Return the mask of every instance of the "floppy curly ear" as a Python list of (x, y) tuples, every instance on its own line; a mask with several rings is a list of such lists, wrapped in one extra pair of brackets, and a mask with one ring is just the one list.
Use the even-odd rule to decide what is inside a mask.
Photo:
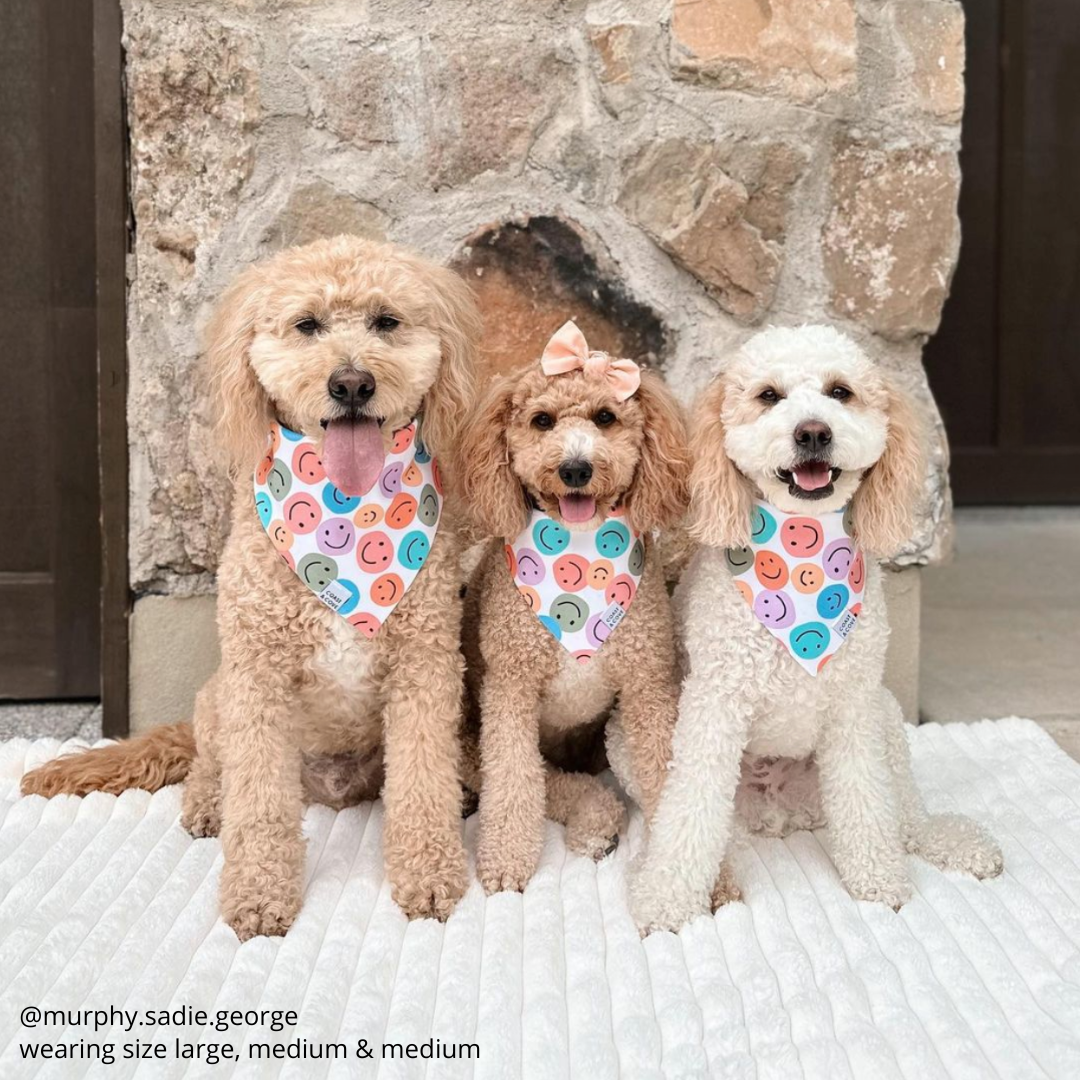
[(722, 376), (711, 384), (693, 414), (691, 426), (691, 441), (693, 460), (690, 477), (690, 501), (689, 532), (691, 537), (702, 544), (719, 547), (736, 547), (748, 544), (753, 496), (752, 487), (727, 454), (722, 416), (726, 387)]
[(526, 526), (528, 512), (524, 492), (510, 465), (506, 433), (509, 424), (515, 381), (513, 377), (505, 376), (496, 380), (462, 430), (458, 448), (461, 488), (468, 511), (482, 533), (489, 537), (513, 538)]
[(674, 526), (684, 517), (689, 503), (689, 487), (690, 461), (685, 422), (679, 406), (659, 376), (644, 370), (636, 398), (644, 413), (643, 446), (633, 481), (626, 499), (627, 517), (634, 528), (642, 532)]
[(258, 266), (243, 272), (228, 289), (218, 305), (206, 331), (206, 351), (204, 360), (209, 370), (209, 379), (215, 411), (215, 436), (225, 455), (230, 473), (253, 468), (266, 446), (267, 434), (272, 418), (269, 401), (250, 364), (248, 353), (253, 336), (261, 300), (263, 274)]
[(866, 474), (852, 500), (853, 525), (856, 538), (867, 553), (882, 559), (895, 556), (914, 532), (916, 514), (921, 503), (925, 472), (925, 426), (909, 394), (890, 380), (886, 387), (888, 398), (887, 410), (888, 430), (885, 449), (881, 457)]
[(439, 458), (443, 471), (453, 484), (460, 466), (458, 445), (459, 433), (474, 403), (474, 368), (475, 352), (481, 329), (481, 321), (472, 290), (456, 273), (444, 267), (430, 267), (434, 294), (433, 311), (442, 346), (442, 359), (438, 375), (424, 402), (424, 426), (425, 440)]

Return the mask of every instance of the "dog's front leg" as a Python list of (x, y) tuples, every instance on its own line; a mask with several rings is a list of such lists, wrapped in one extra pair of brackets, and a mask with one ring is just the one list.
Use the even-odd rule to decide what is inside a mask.
[(749, 732), (751, 710), (735, 691), (702, 674), (691, 674), (684, 683), (673, 742), (673, 760), (652, 821), (649, 838), (630, 879), (630, 908), (641, 932), (663, 929), (677, 930), (694, 916), (710, 911), (713, 888), (731, 837), (735, 793), (740, 774), (741, 757)]
[(546, 799), (545, 771), (539, 743), (540, 687), (523, 666), (516, 679), (497, 667), (486, 672), (481, 699), (482, 718), (481, 735), (482, 783), (479, 814), (480, 831), (477, 856), (477, 874), (487, 894), (505, 890), (522, 891), (534, 873), (542, 849)]
[(446, 548), (432, 552), (422, 589), (415, 584), (399, 609), (402, 617), (384, 631), (391, 633), (390, 661), (385, 681), (384, 738), (384, 860), (394, 899), (409, 918), (447, 918), (467, 888), (467, 864), (461, 836), (462, 791), (459, 778), (463, 665), (459, 644), (461, 603), (457, 593), (456, 568), (445, 556)]
[(891, 770), (884, 725), (877, 696), (871, 693), (843, 701), (833, 721), (825, 726), (815, 753), (820, 775), (822, 804), (830, 837), (832, 857), (843, 882), (854, 898), (883, 902), (896, 909), (910, 898), (911, 886), (906, 866), (895, 780)]
[(301, 756), (290, 728), (292, 720), (291, 696), (286, 678), (271, 663), (255, 664), (250, 657), (223, 670), (220, 695), (222, 807), (221, 838), (225, 860), (220, 885), (221, 915), (243, 941), (257, 935), (283, 935), (291, 925), (301, 906), (305, 846), (302, 834)]

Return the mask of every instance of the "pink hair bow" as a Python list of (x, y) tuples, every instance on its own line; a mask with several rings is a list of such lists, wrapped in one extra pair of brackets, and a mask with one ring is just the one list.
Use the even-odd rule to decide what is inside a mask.
[(639, 366), (630, 359), (616, 359), (603, 352), (589, 350), (585, 337), (573, 321), (568, 321), (553, 335), (544, 350), (541, 360), (541, 366), (544, 373), (550, 376), (582, 370), (588, 378), (607, 381), (619, 401), (624, 401), (633, 395), (640, 386), (641, 377)]

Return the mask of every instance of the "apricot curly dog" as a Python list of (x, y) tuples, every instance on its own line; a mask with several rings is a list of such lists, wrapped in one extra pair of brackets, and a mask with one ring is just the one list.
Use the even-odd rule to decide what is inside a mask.
[[(301, 908), (304, 850), (301, 822), (305, 792), (373, 798), (381, 785), (385, 805), (384, 860), (395, 898), (408, 916), (447, 916), (466, 887), (466, 865), (460, 832), (459, 735), (462, 686), (459, 579), (460, 517), (451, 491), (440, 512), (439, 475), (430, 455), (452, 474), (458, 429), (470, 403), (472, 362), (479, 321), (469, 289), (454, 273), (394, 247), (343, 236), (284, 251), (243, 273), (224, 297), (210, 328), (208, 353), (222, 439), (236, 480), (232, 525), (219, 572), (218, 624), (222, 645), (222, 665), (198, 696), (193, 725), (168, 725), (126, 742), (53, 761), (23, 777), (23, 792), (45, 795), (159, 787), (186, 778), (182, 822), (197, 837), (220, 833), (226, 860), (219, 889), (223, 916), (240, 938), (285, 933)], [(365, 577), (385, 567), (386, 531), (415, 515), (417, 527), (401, 574)], [(413, 444), (415, 457), (404, 473), (383, 467), (386, 458)], [(435, 481), (415, 500), (401, 484), (419, 483), (426, 467)], [(359, 496), (399, 490), (398, 500), (386, 509)], [(338, 565), (348, 568), (358, 581), (331, 581)], [(301, 559), (296, 552), (318, 540), (317, 550)], [(309, 482), (324, 499), (298, 493)], [(284, 495), (296, 492), (277, 509), (271, 496)], [(412, 422), (422, 413), (422, 443)], [(359, 602), (367, 615), (347, 614)]]
[(581, 333), (571, 323), (558, 334), (575, 344), (576, 353), (557, 375), (535, 366), (496, 381), (461, 440), (462, 484), (469, 508), (487, 534), (499, 537), (487, 549), (469, 592), (479, 623), (465, 619), (470, 690), (479, 697), (481, 781), (478, 874), (486, 892), (523, 889), (535, 870), (541, 849), (545, 813), (565, 825), (570, 849), (597, 858), (613, 848), (625, 813), (621, 801), (593, 775), (562, 771), (551, 763), (550, 752), (584, 727), (602, 722), (615, 702), (633, 773), (634, 794), (648, 815), (656, 804), (665, 774), (677, 704), (675, 644), (663, 569), (649, 533), (682, 518), (688, 503), (689, 456), (681, 412), (658, 376), (588, 350)]

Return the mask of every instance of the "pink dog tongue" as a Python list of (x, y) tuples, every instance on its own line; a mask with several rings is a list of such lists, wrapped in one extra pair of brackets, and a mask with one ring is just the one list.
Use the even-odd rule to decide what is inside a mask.
[(582, 523), (591, 519), (596, 511), (595, 499), (591, 496), (579, 495), (559, 496), (560, 512), (564, 520), (571, 523)]
[(824, 462), (813, 462), (793, 470), (794, 478), (798, 487), (805, 491), (812, 491), (826, 486), (831, 480), (832, 471), (831, 466)]
[(383, 467), (385, 454), (379, 423), (373, 419), (333, 420), (328, 425), (323, 443), (322, 462), (330, 481), (345, 495), (354, 496), (364, 495), (373, 487)]

